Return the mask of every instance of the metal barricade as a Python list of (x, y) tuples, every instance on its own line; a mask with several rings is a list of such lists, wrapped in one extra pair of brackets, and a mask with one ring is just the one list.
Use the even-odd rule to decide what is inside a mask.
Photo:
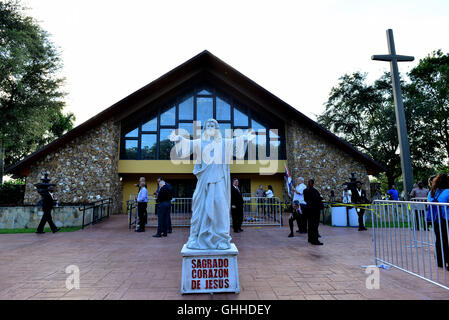
[(244, 197), (244, 217), (242, 225), (247, 226), (260, 226), (264, 225), (277, 226), (282, 226), (282, 204), (279, 198), (277, 197), (268, 198), (264, 197)]
[[(246, 197), (244, 199), (244, 214), (243, 225), (247, 226), (252, 225), (256, 226), (263, 225), (277, 225), (282, 226), (282, 205), (280, 200), (278, 197), (268, 198)], [(171, 209), (170, 216), (172, 226), (190, 226), (190, 222), (192, 214), (192, 198), (173, 198), (171, 202)], [(146, 226), (157, 226), (157, 214), (156, 199), (150, 196), (147, 206), (147, 222)], [(137, 228), (138, 217), (137, 208), (137, 203), (133, 200), (129, 200), (127, 203), (127, 209), (129, 230), (135, 224)]]
[[(374, 244), (374, 252), (375, 264), (383, 263), (391, 266), (439, 286), (448, 290), (449, 264), (449, 244), (448, 229), (449, 203), (426, 202), (414, 199), (414, 201), (399, 201), (377, 200), (373, 202), (371, 219)], [(430, 219), (426, 219), (428, 209)]]
[(101, 221), (105, 218), (109, 218), (112, 208), (112, 198), (106, 198), (108, 199), (103, 199), (96, 201), (92, 203), (85, 204), (78, 209), (83, 212), (82, 224), (82, 228), (91, 224), (97, 223)]

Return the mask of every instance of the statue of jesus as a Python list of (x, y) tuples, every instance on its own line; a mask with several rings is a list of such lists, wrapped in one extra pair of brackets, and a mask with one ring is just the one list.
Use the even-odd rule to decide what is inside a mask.
[(172, 133), (170, 140), (175, 142), (176, 151), (183, 159), (193, 153), (196, 160), (193, 172), (198, 179), (192, 202), (192, 213), (190, 235), (186, 245), (190, 249), (227, 249), (231, 248), (230, 225), (230, 194), (231, 190), (230, 177), (230, 164), (234, 155), (239, 159), (243, 159), (248, 141), (252, 140), (255, 136), (251, 133), (230, 139), (223, 138), (220, 131), (218, 122), (214, 119), (208, 119), (205, 124), (200, 138), (191, 140)]

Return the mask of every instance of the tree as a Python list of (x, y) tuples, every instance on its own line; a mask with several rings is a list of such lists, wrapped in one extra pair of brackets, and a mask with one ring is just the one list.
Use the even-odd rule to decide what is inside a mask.
[(382, 81), (378, 82), (377, 85), (370, 85), (366, 83), (366, 75), (356, 71), (354, 74), (341, 76), (339, 84), (332, 88), (327, 102), (325, 112), (318, 117), (318, 122), (322, 125), (347, 141), (355, 147), (370, 156), (384, 166), (387, 170), (388, 181), (392, 183), (399, 176), (397, 169), (400, 163), (399, 155), (396, 152), (398, 147), (398, 143), (394, 129), (394, 110), (391, 105), (391, 100), (385, 98), (382, 94)]
[(415, 105), (421, 105), (426, 112), (421, 114), (422, 120), (421, 128), (425, 131), (426, 137), (426, 142), (431, 141), (440, 147), (430, 156), (436, 159), (441, 164), (445, 161), (444, 165), (448, 166), (449, 152), (449, 54), (443, 54), (441, 50), (437, 50), (428, 55), (426, 58), (420, 60), (418, 65), (410, 71), (409, 75), (411, 82), (407, 90), (410, 99), (414, 101)]
[[(23, 9), (18, 1), (0, 2), (0, 157), (3, 153), (4, 164), (6, 167), (20, 160), (30, 153), (38, 149), (51, 140), (60, 136), (73, 127), (74, 114), (62, 114), (65, 104), (63, 100), (65, 93), (60, 90), (64, 79), (57, 76), (61, 65), (59, 54), (53, 44), (49, 39), (49, 35), (30, 17), (24, 15)], [(3, 168), (0, 160), (0, 183), (3, 175)]]
[[(318, 117), (318, 122), (344, 139), (361, 151), (373, 158), (385, 167), (388, 184), (395, 184), (396, 179), (401, 176), (401, 172), (396, 123), (390, 76), (387, 72), (372, 84), (366, 84), (366, 75), (356, 71), (354, 74), (341, 76), (339, 84), (331, 89), (324, 113)], [(430, 156), (437, 148), (437, 144), (426, 139), (426, 129), (420, 118), (427, 112), (423, 105), (415, 103), (404, 94), (404, 105), (407, 122), (407, 129), (411, 147), (412, 162), (415, 176), (425, 176), (429, 169), (434, 167), (438, 161)], [(401, 86), (407, 88), (405, 83), (401, 81)]]

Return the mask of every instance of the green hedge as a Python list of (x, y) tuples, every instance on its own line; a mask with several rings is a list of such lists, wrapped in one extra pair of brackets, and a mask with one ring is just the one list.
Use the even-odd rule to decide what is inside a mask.
[(21, 183), (13, 182), (5, 182), (4, 184), (0, 184), (0, 205), (22, 205), (23, 203), (24, 194), (25, 190), (25, 184)]

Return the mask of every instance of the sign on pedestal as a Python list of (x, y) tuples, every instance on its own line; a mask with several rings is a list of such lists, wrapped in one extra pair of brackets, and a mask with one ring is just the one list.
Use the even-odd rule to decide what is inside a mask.
[(203, 293), (226, 292), (232, 292), (239, 293), (239, 283), (237, 257), (238, 251), (235, 245), (231, 243), (231, 248), (226, 250), (195, 250), (187, 248), (185, 244), (180, 252), (183, 258), (182, 265), (182, 277), (181, 294), (190, 293)]

